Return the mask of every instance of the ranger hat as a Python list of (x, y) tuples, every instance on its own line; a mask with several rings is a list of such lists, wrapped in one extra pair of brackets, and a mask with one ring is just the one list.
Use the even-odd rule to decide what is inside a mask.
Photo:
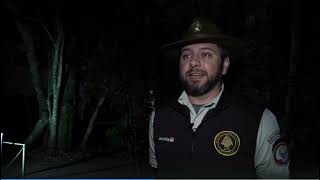
[(203, 18), (194, 18), (191, 24), (186, 31), (182, 34), (182, 38), (178, 41), (166, 44), (159, 48), (163, 52), (164, 52), (168, 50), (177, 50), (177, 49), (190, 44), (201, 43), (214, 43), (219, 45), (227, 49), (227, 50), (231, 50), (238, 46), (242, 45), (241, 44), (240, 40), (237, 39), (233, 37), (223, 34), (218, 27), (207, 19)]

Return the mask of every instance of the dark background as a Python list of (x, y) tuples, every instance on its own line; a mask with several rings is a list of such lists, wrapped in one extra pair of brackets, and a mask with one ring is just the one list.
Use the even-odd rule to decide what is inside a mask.
[[(240, 56), (233, 58), (241, 62), (232, 67), (226, 81), (243, 93), (253, 97), (265, 104), (276, 114), (284, 134), (289, 137), (292, 150), (291, 168), (295, 177), (313, 177), (317, 175), (319, 169), (317, 147), (319, 143), (318, 136), (319, 121), (316, 113), (317, 107), (317, 68), (315, 64), (317, 60), (314, 54), (317, 50), (315, 45), (319, 31), (319, 21), (317, 21), (317, 8), (312, 4), (298, 1), (244, 0), (179, 0), (175, 1), (165, 0), (134, 1), (124, 0), (117, 1), (78, 2), (42, 1), (10, 1), (19, 9), (18, 17), (13, 16), (8, 8), (6, 2), (1, 2), (1, 47), (0, 51), (1, 109), (0, 115), (1, 121), (1, 130), (13, 141), (22, 141), (31, 130), (37, 118), (37, 103), (25, 54), (21, 50), (21, 38), (15, 26), (15, 20), (20, 19), (31, 26), (38, 42), (37, 52), (39, 57), (41, 66), (47, 66), (48, 49), (51, 45), (46, 33), (39, 25), (38, 21), (47, 26), (50, 32), (54, 30), (54, 16), (58, 14), (62, 19), (68, 43), (73, 44), (71, 50), (66, 53), (66, 58), (74, 65), (82, 66), (90, 59), (100, 67), (100, 71), (116, 78), (124, 78), (129, 87), (142, 86), (142, 92), (153, 88), (157, 99), (180, 92), (175, 63), (171, 58), (162, 56), (159, 52), (159, 48), (162, 44), (179, 39), (180, 33), (190, 22), (195, 16), (205, 16), (210, 18), (226, 33), (240, 38), (249, 44), (248, 49)], [(294, 58), (296, 65), (296, 70), (294, 74), (289, 73), (290, 58)], [(291, 103), (286, 105), (286, 99), (289, 88), (294, 89)], [(92, 139), (99, 138), (99, 130), (94, 130)], [(56, 6), (63, 7), (60, 12), (56, 13)], [(286, 114), (286, 109), (289, 105), (291, 114)], [(293, 37), (295, 41), (295, 49), (292, 49)], [(83, 132), (79, 126), (79, 135)], [(99, 119), (105, 118), (102, 113)], [(37, 21), (27, 21), (28, 18)], [(295, 33), (292, 38), (293, 29)], [(129, 88), (131, 92), (135, 91)]]

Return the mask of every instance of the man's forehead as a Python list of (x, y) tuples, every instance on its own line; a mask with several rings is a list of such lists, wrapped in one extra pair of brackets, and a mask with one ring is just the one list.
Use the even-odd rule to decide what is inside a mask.
[(218, 47), (217, 44), (211, 43), (195, 43), (197, 44), (193, 44), (187, 45), (183, 47), (182, 47), (181, 51), (196, 49), (210, 49), (214, 50), (219, 48)]

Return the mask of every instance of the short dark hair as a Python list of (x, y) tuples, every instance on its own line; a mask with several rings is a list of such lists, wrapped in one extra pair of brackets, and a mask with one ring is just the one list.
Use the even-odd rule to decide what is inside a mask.
[(230, 56), (230, 54), (228, 50), (224, 47), (220, 45), (218, 45), (219, 50), (220, 48), (221, 55), (221, 59), (224, 60), (225, 58)]

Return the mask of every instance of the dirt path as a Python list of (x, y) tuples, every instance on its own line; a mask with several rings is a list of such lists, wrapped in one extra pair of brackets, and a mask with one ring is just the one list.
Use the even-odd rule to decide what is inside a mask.
[[(91, 156), (85, 157), (75, 160), (54, 160), (49, 160), (41, 154), (33, 154), (26, 157), (25, 178), (151, 178), (151, 172), (146, 162), (141, 162), (138, 166), (135, 162), (124, 157), (124, 154), (116, 155), (107, 155)], [(19, 162), (8, 168), (4, 167), (1, 168), (1, 174), (2, 178), (21, 178), (21, 163)]]

